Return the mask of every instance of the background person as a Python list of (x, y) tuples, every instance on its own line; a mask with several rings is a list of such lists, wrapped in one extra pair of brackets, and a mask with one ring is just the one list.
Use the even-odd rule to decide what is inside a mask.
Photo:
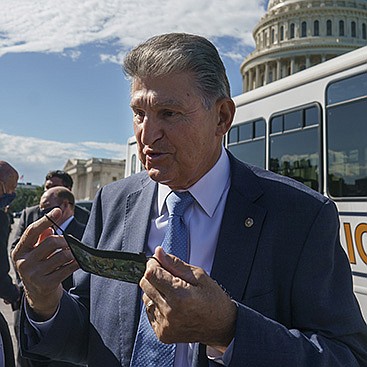
[(20, 291), (17, 285), (13, 283), (13, 281), (9, 274), (10, 268), (9, 262), (8, 241), (10, 228), (9, 225), (9, 219), (8, 215), (5, 211), (5, 209), (15, 197), (15, 191), (18, 179), (18, 173), (13, 167), (6, 162), (0, 160), (0, 252), (0, 297), (7, 302), (5, 303), (14, 304), (19, 300), (20, 295)]
[[(14, 240), (12, 246), (14, 248), (27, 227), (32, 223), (37, 220), (42, 216), (40, 210), (39, 205), (35, 205), (24, 209), (19, 220), (14, 236)], [(71, 192), (73, 185), (73, 181), (71, 177), (68, 173), (58, 170), (50, 171), (46, 176), (44, 186), (45, 191), (53, 187), (60, 186), (67, 187)], [(78, 221), (83, 224), (86, 224), (89, 218), (89, 212), (83, 208), (79, 207), (76, 204), (75, 209), (75, 216)]]
[[(79, 239), (81, 239), (85, 229), (85, 225), (80, 223), (75, 219), (74, 214), (75, 201), (74, 196), (70, 190), (62, 186), (56, 186), (46, 190), (41, 197), (39, 207), (42, 215), (49, 213), (55, 207), (60, 208), (62, 214), (55, 223), (61, 228), (53, 228), (55, 233), (61, 235), (63, 234), (61, 230), (68, 234), (70, 234)], [(75, 367), (76, 365), (72, 363), (47, 360), (42, 361), (38, 360), (30, 360), (24, 361), (23, 358), (23, 363), (30, 367)], [(73, 285), (72, 275), (71, 275), (62, 282), (64, 290), (69, 290)]]
[[(41, 197), (39, 206), (42, 214), (49, 213), (52, 209), (57, 207), (61, 209), (62, 214), (55, 223), (61, 228), (53, 228), (55, 233), (59, 235), (63, 235), (62, 229), (66, 234), (70, 234), (80, 240), (81, 240), (85, 229), (85, 225), (77, 221), (74, 215), (75, 203), (75, 199), (73, 193), (67, 188), (60, 186), (49, 188)], [(62, 283), (65, 290), (69, 290), (73, 285), (72, 275), (70, 276)]]
[[(338, 217), (335, 206), (330, 200), (296, 181), (240, 162), (222, 147), (223, 137), (230, 128), (235, 110), (223, 64), (214, 46), (203, 37), (185, 34), (168, 34), (152, 38), (130, 52), (123, 65), (131, 80), (131, 103), (134, 119), (134, 129), (140, 158), (147, 171), (103, 187), (97, 194), (83, 240), (91, 247), (154, 254), (159, 261), (149, 260), (145, 274), (140, 283), (152, 328), (160, 340), (172, 346), (175, 367), (225, 365), (229, 366), (354, 367), (367, 365), (367, 329), (353, 293), (349, 263), (339, 241)], [(52, 256), (56, 249), (66, 248), (62, 237), (49, 237), (34, 249), (37, 236), (51, 224), (44, 217), (29, 228), (12, 254), (27, 289), (28, 316), (22, 315), (23, 346), (25, 355), (44, 355), (95, 366), (129, 366), (132, 358), (150, 355), (146, 365), (168, 367), (168, 357), (153, 352), (164, 348), (156, 343), (152, 332), (146, 344), (155, 346), (141, 351), (138, 341), (145, 313), (140, 313), (141, 293), (137, 285), (104, 278), (78, 271), (75, 275), (76, 289), (68, 294), (62, 290), (60, 282), (77, 267), (67, 249)], [(166, 229), (171, 227), (167, 205), (173, 195), (179, 196), (186, 190), (195, 199), (184, 212), (182, 222), (189, 230), (188, 263), (184, 262), (156, 247), (164, 241)], [(56, 220), (61, 214), (57, 208), (49, 214)], [(41, 332), (35, 321), (45, 321)], [(61, 348), (60, 339), (66, 342)]]
[[(8, 247), (9, 225), (9, 219), (7, 214), (3, 209), (9, 205), (15, 197), (15, 191), (18, 179), (18, 172), (8, 163), (4, 161), (0, 161), (0, 296), (6, 303), (15, 304), (18, 302), (20, 295), (20, 289), (14, 284), (12, 279), (9, 274), (10, 269)], [(11, 336), (7, 322), (3, 315), (0, 312), (0, 366), (13, 367), (15, 366), (14, 357), (14, 351)]]
[[(43, 216), (39, 205), (35, 205), (24, 209), (19, 219), (18, 224), (15, 228), (15, 231), (11, 247), (14, 249), (27, 227)], [(45, 178), (44, 189), (46, 190), (56, 187), (64, 187), (71, 191), (73, 186), (73, 181), (71, 176), (66, 172), (59, 170), (54, 170), (48, 172)], [(83, 208), (77, 206), (74, 201), (74, 216), (79, 223), (85, 225), (89, 218), (89, 212)], [(15, 333), (18, 339), (19, 344), (19, 332), (18, 328), (19, 322), (19, 315), (17, 310), (14, 311), (14, 323)], [(29, 367), (29, 363), (27, 359), (22, 359), (18, 351), (17, 362), (19, 367)], [(22, 288), (22, 284), (17, 273), (19, 287)], [(66, 283), (70, 284), (70, 278)], [(14, 308), (19, 308), (19, 306)]]

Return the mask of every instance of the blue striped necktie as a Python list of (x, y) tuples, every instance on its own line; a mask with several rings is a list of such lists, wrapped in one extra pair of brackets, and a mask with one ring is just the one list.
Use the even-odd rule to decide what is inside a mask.
[[(144, 306), (142, 310), (130, 366), (133, 367), (173, 367), (174, 364), (176, 344), (163, 344), (157, 338), (150, 324)], [(168, 225), (162, 246), (165, 251), (174, 255), (185, 261), (188, 261), (188, 230), (183, 221), (183, 215), (187, 208), (193, 203), (194, 199), (188, 191), (182, 192), (176, 192), (172, 191), (166, 198), (166, 203), (169, 215)]]

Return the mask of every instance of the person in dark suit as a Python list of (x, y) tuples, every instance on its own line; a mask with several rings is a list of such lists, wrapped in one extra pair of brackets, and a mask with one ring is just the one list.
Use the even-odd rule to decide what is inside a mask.
[[(71, 191), (65, 187), (61, 186), (58, 186), (47, 189), (41, 196), (39, 206), (41, 215), (44, 215), (48, 213), (53, 209), (57, 207), (61, 210), (61, 215), (55, 223), (59, 226), (53, 229), (54, 234), (62, 235), (63, 231), (68, 234), (70, 234), (79, 239), (81, 239), (85, 229), (85, 225), (78, 222), (74, 216), (75, 198)], [(24, 361), (22, 363), (30, 367), (73, 367), (77, 365), (72, 363), (48, 360), (30, 360)], [(73, 285), (73, 277), (71, 275), (62, 282), (63, 287), (67, 292)]]
[[(85, 229), (85, 225), (81, 223), (76, 219), (74, 214), (75, 204), (75, 199), (73, 193), (68, 189), (62, 186), (58, 186), (47, 189), (41, 197), (39, 207), (42, 215), (49, 213), (52, 209), (56, 207), (61, 209), (62, 215), (55, 223), (60, 227), (53, 228), (54, 234), (62, 235), (63, 233), (70, 234), (80, 240), (82, 237)], [(65, 290), (69, 290), (73, 285), (72, 275), (65, 279), (62, 284)]]
[(0, 269), (0, 297), (8, 303), (10, 304), (14, 304), (19, 301), (20, 293), (19, 287), (15, 284), (9, 274), (10, 269), (9, 258), (8, 242), (9, 232), (9, 218), (7, 213), (1, 208), (0, 209)]
[[(14, 305), (19, 301), (20, 295), (20, 291), (18, 286), (14, 284), (13, 280), (9, 274), (10, 269), (8, 248), (9, 226), (9, 219), (8, 215), (4, 210), (12, 201), (15, 197), (15, 191), (19, 175), (17, 171), (8, 162), (0, 161), (0, 296), (4, 301), (6, 303)], [(12, 367), (15, 365), (14, 358), (13, 344), (7, 322), (3, 315), (0, 312), (0, 366)]]
[[(13, 250), (28, 226), (43, 216), (39, 205), (28, 207), (23, 210), (16, 227), (11, 246)], [(73, 186), (73, 181), (71, 176), (66, 172), (59, 170), (48, 171), (45, 180), (44, 187), (45, 191), (54, 187), (65, 187), (71, 191)], [(85, 226), (89, 218), (89, 211), (74, 204), (74, 216), (77, 221)], [(18, 310), (19, 306), (16, 306), (14, 314), (14, 321), (15, 334), (19, 336), (18, 326), (19, 312)], [(22, 367), (28, 367), (30, 363), (26, 360), (23, 360), (18, 352), (18, 365)], [(22, 290), (22, 283), (17, 273), (18, 284)], [(70, 284), (70, 278), (66, 283)]]
[[(26, 208), (23, 210), (17, 226), (12, 245), (12, 248), (14, 248), (18, 242), (27, 227), (32, 223), (37, 220), (42, 216), (39, 205), (36, 205), (31, 207)], [(72, 192), (73, 182), (72, 177), (68, 173), (58, 170), (47, 172), (45, 179), (44, 187), (45, 191), (53, 187), (62, 186), (67, 188)], [(89, 218), (89, 212), (85, 209), (76, 205), (75, 204), (74, 214), (75, 218), (82, 224), (86, 224)]]
[[(214, 45), (201, 36), (173, 33), (154, 37), (133, 49), (125, 58), (124, 68), (131, 81), (131, 106), (139, 156), (145, 171), (101, 188), (96, 196), (83, 241), (93, 248), (133, 252), (143, 251), (154, 258), (148, 260), (145, 273), (138, 285), (97, 276), (78, 270), (75, 274), (75, 289), (67, 293), (62, 290), (61, 281), (78, 267), (62, 237), (48, 237), (36, 248), (34, 242), (51, 224), (47, 217), (38, 220), (21, 239), (12, 255), (27, 289), (25, 306), (22, 310), (22, 346), (24, 355), (41, 356), (87, 364), (91, 367), (136, 366), (133, 358), (161, 352), (163, 346), (155, 338), (171, 347), (175, 367), (201, 366), (272, 367), (361, 367), (367, 365), (367, 328), (353, 292), (349, 263), (339, 241), (338, 215), (335, 206), (329, 199), (293, 180), (241, 162), (223, 148), (222, 141), (232, 122), (235, 110), (223, 64)], [(188, 260), (184, 261), (166, 252), (159, 246), (172, 222), (169, 218), (166, 198), (187, 191), (194, 199), (180, 219), (189, 233)], [(171, 366), (171, 357), (159, 353), (140, 366)], [(143, 352), (137, 340), (147, 313), (151, 331)], [(60, 215), (60, 210), (56, 208), (49, 215), (55, 221)]]

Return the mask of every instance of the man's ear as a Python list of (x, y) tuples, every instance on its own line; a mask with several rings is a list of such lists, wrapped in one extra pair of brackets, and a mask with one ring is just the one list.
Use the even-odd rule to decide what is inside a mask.
[(218, 114), (217, 132), (217, 136), (224, 136), (230, 128), (234, 117), (235, 109), (235, 105), (232, 99), (227, 97), (221, 99), (216, 102), (216, 106)]
[(61, 204), (60, 207), (68, 208), (69, 204), (69, 201), (67, 199), (63, 199)]

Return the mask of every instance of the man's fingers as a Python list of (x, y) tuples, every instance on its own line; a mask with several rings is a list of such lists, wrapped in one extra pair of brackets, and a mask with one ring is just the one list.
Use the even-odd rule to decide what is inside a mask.
[(49, 227), (47, 228), (39, 235), (36, 245), (40, 244), (42, 242), (48, 237), (49, 237), (54, 234), (53, 228)]
[(155, 257), (159, 260), (155, 262), (153, 257), (153, 259), (149, 261), (148, 266), (154, 262), (156, 264), (159, 262), (160, 266), (162, 267), (174, 276), (180, 278), (185, 281), (195, 286), (198, 284), (198, 280), (195, 275), (195, 271), (196, 267), (194, 267), (184, 262), (178, 258), (172, 255), (166, 254), (162, 247), (158, 246), (155, 250), (154, 258)]

